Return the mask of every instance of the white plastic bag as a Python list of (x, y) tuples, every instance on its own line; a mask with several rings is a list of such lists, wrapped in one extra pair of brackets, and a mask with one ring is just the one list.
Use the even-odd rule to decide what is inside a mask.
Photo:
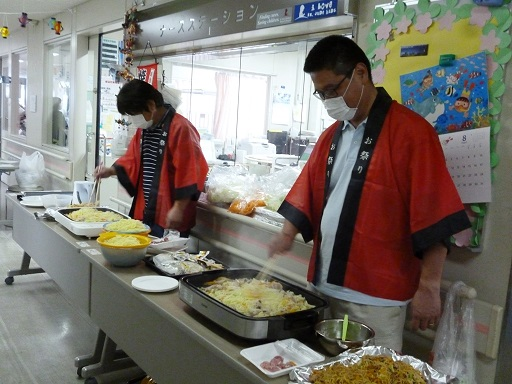
[(432, 367), (440, 372), (457, 378), (461, 384), (476, 384), (475, 375), (475, 346), (474, 300), (464, 297), (459, 293), (467, 288), (463, 282), (459, 281), (453, 283), (448, 292), (445, 303), (444, 308), (436, 334), (434, 343), (433, 360)]
[(15, 176), (18, 184), (20, 188), (36, 188), (42, 185), (42, 181), (45, 174), (45, 170), (44, 157), (39, 151), (36, 151), (29, 155), (23, 152), (20, 160), (19, 167), (15, 172)]

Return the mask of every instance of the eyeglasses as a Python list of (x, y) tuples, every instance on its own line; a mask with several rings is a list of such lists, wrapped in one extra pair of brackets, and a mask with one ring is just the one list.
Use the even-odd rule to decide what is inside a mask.
[(337, 92), (338, 89), (344, 81), (348, 78), (348, 73), (340, 82), (331, 89), (324, 91), (315, 90), (313, 93), (313, 97), (314, 96), (320, 100), (324, 100), (332, 98), (339, 96)]

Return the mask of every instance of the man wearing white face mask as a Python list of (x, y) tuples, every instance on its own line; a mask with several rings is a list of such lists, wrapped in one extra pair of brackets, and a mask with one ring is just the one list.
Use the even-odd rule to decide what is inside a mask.
[(432, 126), (419, 115), (394, 101), (383, 88), (376, 88), (372, 81), (370, 63), (363, 51), (351, 39), (341, 36), (330, 36), (320, 40), (312, 49), (305, 60), (304, 71), (310, 74), (315, 88), (313, 95), (322, 100), (328, 114), (337, 121), (320, 136), (309, 159), (278, 212), (286, 218), (282, 231), (270, 244), (269, 256), (289, 250), (296, 235), (301, 233), (305, 241), (314, 241), (307, 279), (312, 288), (327, 297), (330, 307), (326, 317), (342, 318), (345, 314), (372, 327), (376, 332), (375, 343), (400, 351), (402, 347), (402, 333), (406, 318), (406, 309), (409, 304), (412, 328), (424, 329), (437, 323), (441, 313), (440, 286), (442, 271), (451, 236), (469, 227), (470, 223), (448, 171), (438, 137)]
[[(146, 82), (136, 79), (124, 85), (117, 96), (117, 109), (123, 115), (128, 115), (132, 125), (138, 128), (128, 147), (126, 153), (115, 162), (112, 167), (98, 166), (95, 171), (95, 178), (101, 178), (116, 175), (121, 184), (133, 198), (130, 216), (143, 222), (151, 227), (151, 234), (158, 237), (162, 236), (166, 228), (179, 231), (185, 237), (195, 224), (196, 210), (196, 202), (200, 193), (204, 188), (208, 167), (200, 146), (200, 136), (194, 126), (184, 117), (176, 112), (177, 103), (173, 106), (164, 99), (162, 93)], [(173, 94), (166, 90), (164, 94), (174, 101)]]

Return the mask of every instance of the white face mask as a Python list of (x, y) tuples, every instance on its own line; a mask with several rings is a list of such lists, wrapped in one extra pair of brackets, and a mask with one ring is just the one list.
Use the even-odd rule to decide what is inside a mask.
[(154, 124), (152, 120), (146, 121), (142, 113), (138, 115), (136, 115), (130, 116), (131, 124), (132, 122), (133, 126), (138, 128), (145, 129), (150, 127)]
[(357, 105), (355, 108), (349, 108), (345, 101), (344, 97), (349, 88), (352, 81), (353, 75), (352, 75), (349, 84), (343, 95), (336, 97), (323, 100), (323, 104), (326, 110), (328, 115), (332, 118), (338, 121), (350, 120), (354, 117), (359, 105), (362, 98), (363, 93), (364, 89), (364, 84), (361, 91), (361, 95)]

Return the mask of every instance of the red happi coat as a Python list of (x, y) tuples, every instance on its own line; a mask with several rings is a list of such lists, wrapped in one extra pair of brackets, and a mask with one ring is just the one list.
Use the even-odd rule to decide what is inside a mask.
[[(420, 274), (422, 252), (433, 244), (444, 241), (452, 235), (469, 227), (470, 223), (450, 175), (447, 170), (444, 156), (437, 134), (430, 124), (414, 112), (392, 100), (383, 89), (379, 87), (377, 99), (370, 112), (365, 130), (376, 132), (375, 141), (359, 191), (354, 194), (347, 191), (336, 238), (345, 236), (345, 246), (335, 247), (330, 268), (336, 265), (335, 269), (329, 271), (328, 282), (380, 298), (404, 301), (412, 298), (417, 288)], [(325, 198), (326, 172), (331, 144), (340, 123), (336, 122), (320, 136), (307, 163), (278, 211), (299, 229), (306, 242), (315, 240), (307, 277), (308, 281), (314, 281), (321, 236), (320, 225)], [(358, 168), (357, 162), (351, 175), (353, 180)], [(360, 149), (359, 158), (369, 153)], [(329, 280), (332, 273), (336, 281)]]
[[(199, 134), (193, 125), (185, 118), (176, 112), (169, 127), (169, 135), (160, 174), (160, 179), (154, 223), (164, 228), (167, 213), (172, 207), (175, 200), (191, 197), (193, 201), (186, 207), (185, 218), (182, 227), (177, 229), (181, 232), (189, 231), (195, 224), (196, 212), (196, 201), (200, 192), (204, 190), (204, 185), (208, 171), (208, 166), (201, 150)], [(141, 148), (142, 128), (137, 130), (129, 145), (126, 153), (114, 163), (119, 181), (131, 196), (135, 196), (132, 204), (133, 218), (143, 220), (145, 204), (142, 181), (142, 171)]]

